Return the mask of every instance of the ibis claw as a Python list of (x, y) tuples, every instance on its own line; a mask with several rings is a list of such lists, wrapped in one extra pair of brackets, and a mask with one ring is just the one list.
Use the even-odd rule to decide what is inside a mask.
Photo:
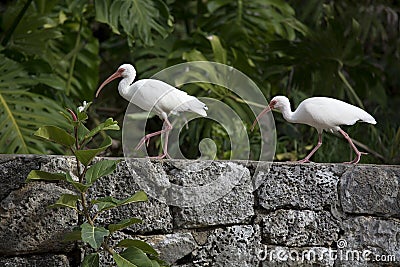
[(296, 161), (296, 163), (310, 163), (311, 161), (309, 159), (305, 158), (304, 159)]
[(166, 158), (171, 159), (171, 156), (166, 152), (164, 152), (164, 153), (158, 156), (149, 156), (146, 158), (151, 159), (162, 159)]

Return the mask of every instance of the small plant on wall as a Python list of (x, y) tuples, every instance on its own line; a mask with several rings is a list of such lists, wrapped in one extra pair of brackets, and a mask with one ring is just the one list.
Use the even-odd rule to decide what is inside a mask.
[(122, 267), (147, 267), (168, 266), (158, 258), (158, 253), (148, 244), (144, 241), (132, 239), (125, 239), (120, 241), (115, 245), (111, 245), (110, 238), (117, 232), (134, 224), (141, 223), (140, 218), (126, 218), (115, 224), (103, 225), (98, 225), (95, 220), (105, 211), (125, 205), (148, 200), (145, 192), (139, 191), (126, 199), (118, 199), (111, 196), (88, 200), (87, 192), (97, 180), (112, 173), (120, 160), (105, 159), (92, 164), (94, 158), (100, 153), (106, 150), (112, 143), (111, 138), (106, 135), (101, 145), (95, 148), (88, 148), (96, 135), (105, 130), (120, 130), (117, 123), (111, 117), (90, 131), (85, 125), (88, 116), (86, 112), (91, 103), (85, 104), (75, 111), (68, 109), (64, 116), (71, 126), (69, 130), (54, 126), (42, 126), (34, 133), (37, 137), (60, 145), (71, 151), (76, 160), (76, 180), (70, 172), (60, 173), (51, 173), (33, 169), (28, 175), (26, 182), (38, 180), (53, 181), (64, 181), (70, 184), (75, 190), (76, 194), (64, 194), (49, 208), (67, 208), (76, 210), (83, 218), (82, 223), (73, 231), (67, 234), (64, 241), (80, 241), (94, 252), (86, 254), (82, 262), (82, 267), (95, 267), (100, 265), (100, 252), (110, 253), (117, 266)]

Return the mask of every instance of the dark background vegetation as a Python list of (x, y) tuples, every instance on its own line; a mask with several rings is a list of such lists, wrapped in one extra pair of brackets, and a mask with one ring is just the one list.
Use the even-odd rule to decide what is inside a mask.
[[(59, 111), (69, 107), (75, 107), (84, 100), (92, 101), (99, 82), (115, 71), (120, 64), (130, 62), (137, 68), (139, 78), (147, 78), (166, 67), (179, 63), (197, 60), (210, 60), (234, 66), (255, 81), (268, 99), (279, 94), (288, 95), (294, 108), (304, 99), (313, 96), (328, 96), (343, 100), (363, 108), (376, 118), (378, 125), (359, 124), (344, 128), (369, 155), (363, 156), (362, 163), (400, 164), (400, 76), (399, 1), (345, 1), (222, 0), (97, 0), (93, 1), (73, 0), (23, 0), (18, 1), (3, 1), (0, 5), (0, 153), (69, 153), (34, 138), (32, 134), (40, 125), (51, 124), (67, 127)], [(277, 128), (277, 143), (276, 160), (294, 160), (304, 157), (317, 140), (316, 131), (310, 127), (286, 123), (279, 114), (274, 114)], [(221, 127), (207, 120), (198, 120), (180, 135), (182, 147), (187, 157), (196, 158), (198, 151), (193, 144), (205, 137), (212, 137), (217, 143), (219, 159), (229, 158), (229, 144), (226, 133)], [(113, 117), (122, 123), (127, 102), (119, 96), (114, 82), (113, 89), (104, 90), (100, 98), (95, 100), (89, 111), (91, 120), (88, 122), (94, 126), (105, 117)], [(340, 162), (352, 159), (350, 148), (344, 139), (332, 134), (324, 134), (324, 144), (312, 160), (320, 162)], [(249, 125), (254, 118), (247, 106), (235, 99), (231, 92), (217, 87), (203, 86), (187, 89), (191, 94), (216, 98), (228, 103)], [(121, 155), (120, 132), (112, 136), (115, 144), (110, 155)], [(250, 133), (253, 154), (257, 154), (259, 138), (256, 133)], [(162, 123), (157, 117), (149, 120), (148, 131), (160, 128)], [(150, 147), (156, 154), (160, 141), (154, 141)]]

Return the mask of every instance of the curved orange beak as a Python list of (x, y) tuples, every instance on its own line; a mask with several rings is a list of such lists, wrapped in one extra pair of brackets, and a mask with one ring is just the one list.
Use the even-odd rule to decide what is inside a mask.
[(122, 74), (122, 72), (118, 70), (118, 71), (113, 74), (109, 77), (101, 84), (96, 93), (96, 98), (97, 98), (102, 88), (107, 84), (113, 80), (117, 78), (122, 77), (121, 72)]
[(270, 111), (274, 108), (274, 103), (270, 103), (256, 118), (252, 125), (251, 130), (252, 131), (253, 131), (255, 126), (258, 122), (261, 117), (261, 116)]

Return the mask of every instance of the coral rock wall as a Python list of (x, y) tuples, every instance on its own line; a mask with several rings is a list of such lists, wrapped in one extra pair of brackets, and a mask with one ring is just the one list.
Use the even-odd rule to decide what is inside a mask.
[[(141, 188), (136, 182), (135, 171), (131, 172), (129, 166), (135, 166), (136, 174), (152, 181), (165, 181), (182, 186), (193, 187), (207, 184), (224, 174), (226, 181), (236, 181), (231, 189), (215, 201), (192, 207), (188, 206), (183, 207), (165, 204), (150, 196), (148, 202), (123, 206), (116, 210), (111, 210), (98, 220), (105, 224), (131, 217), (143, 218), (143, 223), (135, 225), (116, 236), (115, 240), (132, 236), (141, 238), (150, 243), (161, 253), (161, 257), (173, 266), (187, 267), (202, 266), (236, 266), (240, 267), (283, 266), (364, 266), (400, 266), (400, 166), (325, 164), (295, 164), (217, 161), (199, 162), (177, 160), (151, 161), (143, 159), (132, 159), (129, 164), (123, 160), (114, 173), (97, 181), (91, 193), (91, 197), (112, 195), (117, 198), (128, 197)], [(59, 172), (74, 169), (74, 159), (70, 157), (25, 155), (2, 155), (0, 159), (0, 266), (79, 266), (81, 251), (79, 244), (63, 243), (61, 238), (78, 222), (78, 214), (66, 209), (47, 209), (61, 194), (71, 192), (65, 184), (59, 183), (37, 182), (25, 183), (26, 176), (32, 169)], [(212, 193), (204, 191), (200, 202), (212, 197)], [(103, 266), (111, 266), (110, 259), (106, 257), (102, 259)], [(257, 181), (258, 188), (254, 191), (253, 182)], [(181, 166), (191, 166), (190, 171)], [(223, 189), (225, 184), (215, 184)]]

